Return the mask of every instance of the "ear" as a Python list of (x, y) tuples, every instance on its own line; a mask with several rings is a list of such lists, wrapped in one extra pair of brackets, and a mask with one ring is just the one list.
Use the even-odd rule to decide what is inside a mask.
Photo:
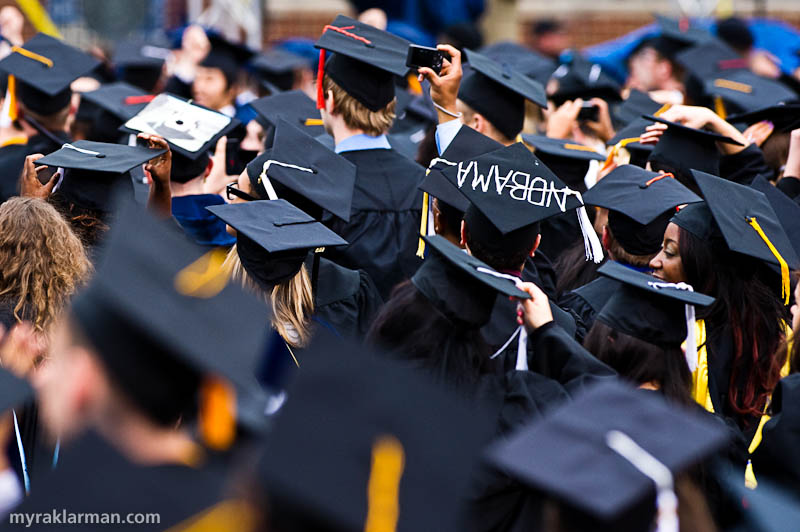
[(601, 241), (604, 249), (607, 250), (610, 248), (611, 242), (611, 236), (608, 230), (607, 226), (604, 225), (602, 230)]
[(328, 114), (333, 115), (336, 107), (335, 102), (333, 91), (329, 89), (325, 96), (325, 110)]
[(529, 255), (532, 257), (534, 256), (536, 251), (540, 245), (541, 241), (541, 234), (538, 234), (535, 242), (531, 250)]
[(486, 135), (487, 133), (487, 129), (488, 123), (482, 115), (477, 112), (473, 114), (472, 122), (469, 127), (471, 127), (480, 133)]
[(209, 176), (213, 168), (214, 164), (213, 158), (209, 157), (209, 161), (204, 172), (203, 177), (205, 178)]
[(466, 224), (464, 220), (462, 220), (461, 223), (460, 238), (461, 236), (460, 245), (461, 246), (469, 252), (469, 249), (467, 245), (466, 238)]

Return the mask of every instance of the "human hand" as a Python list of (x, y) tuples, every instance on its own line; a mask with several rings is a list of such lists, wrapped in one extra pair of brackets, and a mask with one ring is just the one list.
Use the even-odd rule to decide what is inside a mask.
[(717, 115), (712, 111), (706, 107), (682, 105), (673, 105), (659, 116), (663, 119), (680, 124), (693, 129), (701, 129), (713, 122)]
[(49, 197), (58, 180), (59, 174), (55, 173), (47, 183), (42, 184), (39, 178), (39, 173), (48, 168), (46, 165), (39, 166), (33, 165), (35, 161), (44, 157), (44, 154), (34, 154), (26, 157), (22, 174), (20, 178), (20, 196), (44, 199)]
[(760, 147), (767, 140), (774, 130), (774, 124), (769, 121), (761, 121), (749, 126), (743, 133), (749, 143), (754, 143)]
[(666, 130), (668, 126), (664, 124), (660, 123), (654, 123), (646, 128), (645, 133), (641, 134), (639, 142), (642, 144), (657, 144), (661, 136)]
[[(431, 69), (427, 67), (422, 67), (418, 69), (420, 83), (427, 78), (431, 86), (430, 93), (433, 102), (453, 114), (457, 114), (456, 102), (463, 73), (461, 61), (461, 52), (453, 46), (440, 44), (437, 49), (449, 55), (449, 59), (445, 56), (441, 70), (438, 75)], [(455, 118), (437, 109), (440, 123), (447, 122)]]
[(47, 349), (47, 340), (41, 333), (37, 332), (29, 322), (23, 322), (14, 326), (8, 334), (0, 325), (0, 343), (0, 365), (7, 370), (20, 378), (25, 378), (44, 360)]
[(166, 149), (164, 153), (150, 160), (145, 164), (144, 169), (148, 173), (152, 183), (158, 186), (169, 188), (171, 172), (172, 152), (166, 140), (160, 136), (143, 133), (139, 133), (137, 138), (147, 141), (149, 149)]
[(552, 112), (548, 113), (546, 129), (546, 136), (553, 138), (564, 139), (570, 138), (574, 128), (577, 124), (577, 119), (584, 101), (578, 97), (578, 99), (566, 102)]
[(791, 132), (789, 150), (783, 176), (800, 179), (800, 129), (796, 129)]
[(607, 102), (600, 98), (592, 98), (589, 102), (598, 109), (598, 121), (586, 121), (585, 124), (596, 136), (604, 142), (606, 142), (615, 136), (615, 131), (613, 127)]
[(230, 183), (237, 181), (237, 176), (234, 176), (226, 174), (226, 159), (227, 137), (223, 136), (217, 142), (214, 153), (211, 159), (212, 163), (211, 169), (203, 185), (204, 193), (211, 194), (224, 194), (226, 186)]
[(775, 79), (779, 78), (781, 74), (781, 70), (779, 65), (779, 61), (775, 56), (764, 50), (753, 50), (747, 58), (748, 65), (751, 71), (760, 76)]
[(540, 288), (532, 283), (521, 283), (518, 288), (530, 295), (530, 299), (521, 300), (523, 307), (523, 313), (524, 323), (527, 329), (531, 330), (535, 330), (554, 320), (551, 311), (548, 298)]

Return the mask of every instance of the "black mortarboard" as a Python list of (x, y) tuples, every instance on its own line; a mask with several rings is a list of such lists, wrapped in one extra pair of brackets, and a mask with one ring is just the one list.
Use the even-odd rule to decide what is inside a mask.
[[(714, 302), (714, 298), (688, 289), (688, 285), (677, 285), (637, 271), (613, 261), (608, 261), (599, 268), (598, 273), (621, 283), (619, 289), (613, 293), (597, 316), (598, 320), (616, 330), (657, 346), (680, 346), (687, 337), (689, 331), (685, 309), (685, 305), (700, 306), (709, 306)], [(687, 352), (691, 352), (691, 348), (687, 346)]]
[(325, 133), (320, 113), (313, 101), (300, 89), (287, 92), (263, 97), (248, 103), (257, 114), (256, 119), (264, 128), (275, 126), (278, 121), (282, 119), (303, 129), (312, 137), (316, 137)]
[(688, 47), (697, 44), (713, 39), (712, 35), (706, 30), (696, 26), (692, 26), (688, 18), (675, 19), (657, 14), (655, 17), (657, 22), (660, 27), (661, 33), (657, 38), (654, 47), (665, 56), (669, 58), (674, 58), (676, 54)]
[(607, 155), (599, 153), (590, 147), (569, 140), (552, 138), (544, 135), (522, 134), (522, 140), (532, 148), (537, 157), (569, 186), (577, 190), (585, 191), (587, 186), (584, 180), (592, 161), (605, 161)]
[(557, 81), (557, 86), (554, 92), (550, 94), (550, 88), (548, 84), (548, 98), (554, 101), (557, 106), (562, 104), (566, 101), (580, 98), (587, 100), (595, 97), (611, 102), (619, 101), (621, 87), (616, 81), (604, 72), (599, 64), (594, 64), (582, 57), (575, 55), (571, 64), (562, 64), (554, 71), (550, 79)]
[(701, 80), (707, 79), (723, 71), (743, 69), (748, 68), (746, 60), (726, 44), (718, 39), (713, 39), (694, 45), (682, 51), (675, 56), (676, 61), (692, 75)]
[(291, 52), (277, 48), (273, 48), (256, 56), (251, 63), (261, 85), (273, 94), (280, 92), (292, 90), (295, 82), (295, 74), (297, 70), (310, 68), (307, 59)]
[(647, 93), (634, 89), (629, 92), (628, 97), (614, 108), (612, 115), (617, 123), (624, 126), (638, 119), (643, 115), (656, 115), (665, 105), (652, 100)]
[(64, 168), (64, 176), (56, 191), (73, 203), (101, 211), (110, 211), (111, 200), (117, 188), (128, 189), (132, 196), (132, 183), (129, 171), (166, 152), (139, 146), (133, 146), (87, 141), (77, 141), (72, 144), (66, 144), (60, 149), (36, 161), (36, 165)]
[[(72, 314), (85, 336), (95, 348), (114, 380), (132, 400), (148, 414), (166, 424), (173, 423), (177, 403), (197, 406), (197, 393), (204, 377), (220, 377), (227, 380), (246, 396), (258, 388), (254, 375), (258, 360), (266, 345), (269, 310), (264, 303), (244, 293), (237, 284), (228, 282), (228, 271), (222, 266), (226, 252), (218, 250), (208, 252), (192, 243), (171, 224), (158, 221), (133, 202), (128, 200), (118, 210), (96, 273), (88, 287), (73, 300)], [(207, 443), (222, 446), (231, 443), (211, 439), (203, 430), (203, 411), (201, 407), (201, 430)]]
[(135, 116), (126, 121), (122, 130), (133, 133), (142, 132), (161, 136), (169, 143), (172, 150), (192, 160), (198, 159), (214, 148), (219, 138), (230, 133), (241, 125), (239, 121), (218, 112), (182, 99), (173, 95), (164, 93), (158, 95)]
[(693, 171), (693, 175), (705, 199), (705, 203), (687, 206), (673, 217), (671, 221), (701, 239), (707, 239), (717, 231), (721, 232), (729, 249), (771, 264), (781, 266), (782, 288), (782, 298), (786, 304), (789, 300), (789, 268), (796, 268), (800, 263), (791, 242), (772, 207), (764, 194), (752, 188), (729, 181), (703, 172)]
[[(247, 172), (254, 190), (264, 199), (271, 199), (269, 188), (278, 185), (280, 190), (273, 188), (277, 196), (288, 200), (301, 208), (305, 207), (301, 201), (294, 201), (297, 196), (306, 199), (319, 209), (324, 209), (344, 221), (349, 221), (356, 170), (354, 165), (287, 121), (279, 119), (277, 123), (275, 138), (272, 148), (255, 159), (247, 166)], [(320, 212), (307, 212), (319, 220)], [(264, 166), (269, 162), (266, 175)]]
[(628, 164), (619, 166), (586, 192), (583, 197), (586, 204), (609, 209), (608, 225), (617, 241), (621, 244), (624, 250), (634, 255), (648, 255), (657, 253), (661, 246), (665, 229), (676, 207), (686, 204), (699, 202), (703, 200), (680, 183), (670, 175), (650, 172), (636, 166)]
[[(605, 382), (595, 386), (565, 405), (550, 412), (545, 418), (537, 420), (489, 448), (488, 461), (522, 482), (552, 495), (603, 523), (616, 521), (635, 508), (646, 504), (652, 508), (655, 494), (654, 480), (648, 477), (665, 472), (648, 459), (649, 467), (639, 462), (634, 467), (632, 460), (645, 454), (659, 462), (674, 476), (726, 444), (727, 434), (722, 425), (699, 414), (668, 403), (654, 394), (632, 388), (619, 382)], [(655, 512), (650, 511), (650, 517), (642, 530), (650, 529)], [(626, 522), (627, 526), (618, 529), (639, 529)], [(672, 480), (662, 477), (662, 484)], [(650, 470), (646, 475), (639, 467)], [(660, 496), (666, 485), (659, 487)]]
[(18, 377), (4, 369), (0, 368), (0, 412), (5, 412), (11, 408), (18, 407), (26, 402), (34, 396), (34, 391), (28, 381)]
[(414, 275), (411, 281), (426, 298), (455, 325), (467, 328), (480, 327), (489, 321), (497, 294), (522, 299), (530, 299), (529, 295), (517, 288), (514, 281), (501, 277), (489, 266), (438, 234), (424, 237), (426, 244), (435, 252), (429, 255)]
[(153, 44), (139, 41), (124, 41), (116, 45), (112, 62), (120, 71), (119, 75), (120, 79), (138, 87), (147, 92), (153, 91), (162, 75), (164, 63), (171, 51), (167, 46), (157, 46)]
[(721, 98), (725, 105), (728, 112), (737, 112), (741, 113), (753, 111), (769, 105), (773, 105), (783, 102), (795, 101), (799, 98), (797, 94), (779, 81), (759, 76), (748, 70), (736, 70), (728, 72), (721, 73), (713, 79), (705, 79), (705, 89), (708, 95)]
[(458, 97), (473, 109), (483, 115), (507, 138), (514, 139), (522, 131), (525, 114), (525, 100), (529, 100), (545, 108), (547, 101), (544, 89), (540, 83), (516, 70), (507, 62), (499, 62), (476, 52), (465, 49), (466, 58), (472, 70), (465, 76), (459, 88)]
[(800, 256), (800, 205), (789, 198), (786, 194), (779, 190), (765, 178), (759, 175), (751, 182), (750, 186), (764, 194), (772, 207), (780, 222), (789, 238), (796, 253)]
[(692, 128), (656, 117), (647, 116), (647, 120), (665, 124), (669, 127), (664, 131), (649, 157), (649, 161), (681, 172), (682, 177), (690, 175), (690, 170), (698, 170), (714, 174), (719, 174), (719, 161), (721, 156), (716, 141), (736, 145), (741, 145), (737, 141), (706, 130)]
[[(502, 144), (490, 138), (467, 126), (462, 126), (440, 158), (451, 163), (455, 163), (487, 153), (502, 148)], [(439, 171), (430, 171), (418, 187), (423, 191), (463, 213), (469, 207), (469, 200)], [(447, 163), (440, 162), (431, 167), (435, 170), (440, 170), (446, 167)]]
[[(349, 94), (371, 111), (379, 111), (388, 105), (395, 97), (395, 76), (404, 77), (409, 71), (406, 60), (409, 41), (397, 36), (339, 14), (332, 23), (324, 28), (321, 36), (314, 45), (318, 48), (333, 53), (324, 66), (325, 74)], [(318, 107), (322, 109), (323, 105), (319, 98), (323, 96), (321, 86), (322, 80), (318, 79)]]
[[(757, 486), (753, 490), (742, 482), (741, 475), (733, 471), (727, 471), (717, 474), (721, 481), (723, 489), (729, 496), (730, 505), (728, 512), (733, 512), (733, 516), (727, 515), (729, 523), (732, 517), (736, 524), (728, 530), (735, 531), (760, 532), (794, 532), (800, 520), (800, 504), (796, 494), (787, 490), (791, 485), (779, 485), (773, 482), (769, 482), (759, 477)], [(791, 445), (782, 461), (795, 456), (795, 445)]]
[(20, 47), (12, 47), (12, 53), (0, 61), (0, 69), (18, 80), (17, 94), (21, 102), (32, 111), (44, 115), (49, 115), (59, 111), (69, 105), (71, 94), (70, 85), (72, 81), (96, 68), (101, 63), (91, 56), (53, 37), (40, 33)]
[(644, 168), (652, 151), (654, 146), (649, 144), (643, 144), (638, 141), (639, 137), (646, 132), (646, 128), (652, 123), (640, 116), (622, 128), (618, 130), (615, 136), (606, 143), (610, 147), (615, 147), (620, 143), (620, 149), (626, 149), (630, 156), (629, 163)]
[(506, 62), (511, 65), (514, 70), (534, 79), (543, 84), (546, 83), (550, 75), (555, 69), (557, 65), (553, 59), (542, 55), (518, 43), (510, 41), (502, 41), (482, 47), (478, 51), (483, 55), (493, 60), (501, 63)]
[(789, 132), (800, 127), (800, 104), (791, 104), (778, 103), (780, 104), (771, 105), (754, 111), (728, 116), (727, 121), (734, 124), (740, 124), (751, 125), (763, 121), (769, 121), (775, 126), (775, 130), (781, 132)]
[(577, 209), (582, 229), (587, 228), (588, 233), (584, 232), (590, 257), (599, 259), (602, 255), (600, 244), (588, 220), (578, 193), (570, 189), (522, 143), (517, 143), (442, 169), (442, 174), (471, 201), (465, 213), (465, 218), (471, 234), (488, 246), (505, 247), (513, 242), (521, 243), (533, 240), (538, 232), (537, 222), (567, 211)]
[[(270, 513), (290, 520), (323, 523), (321, 529), (347, 531), (365, 530), (365, 523), (381, 523), (398, 532), (429, 530), (452, 532), (460, 529), (457, 522), (478, 455), (488, 436), (487, 423), (481, 411), (475, 412), (419, 371), (397, 364), (386, 356), (367, 352), (346, 342), (337, 341), (312, 351), (288, 391), (290, 399), (277, 414), (258, 469), (271, 498)], [(289, 527), (293, 530), (318, 530), (305, 524)]]
[(146, 93), (141, 89), (123, 81), (119, 81), (103, 85), (95, 90), (81, 94), (81, 106), (85, 100), (89, 102), (111, 114), (116, 119), (124, 122), (139, 113), (154, 97)]
[(254, 51), (244, 45), (232, 42), (217, 33), (209, 33), (208, 37), (211, 47), (207, 55), (200, 64), (200, 66), (211, 68), (216, 68), (221, 70), (230, 84), (236, 81), (239, 72), (254, 54)]

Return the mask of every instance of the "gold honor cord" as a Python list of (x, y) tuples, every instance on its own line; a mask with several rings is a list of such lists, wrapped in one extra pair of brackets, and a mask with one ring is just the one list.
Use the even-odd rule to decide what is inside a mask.
[(374, 443), (372, 451), (372, 462), (367, 492), (367, 515), (363, 532), (395, 532), (399, 515), (399, 488), (405, 465), (405, 453), (402, 444), (394, 436), (382, 436)]
[(768, 247), (778, 262), (781, 270), (781, 294), (785, 305), (789, 305), (790, 289), (789, 270), (788, 265), (780, 253), (775, 247), (763, 230), (755, 217), (747, 217), (746, 219), (748, 223), (758, 234)]
[(323, 126), (323, 122), (322, 119), (311, 118), (307, 118), (304, 122), (305, 127), (306, 126)]
[(199, 298), (211, 298), (219, 294), (227, 284), (229, 276), (228, 268), (224, 265), (227, 255), (223, 249), (218, 248), (208, 252), (176, 274), (174, 285), (177, 292), (183, 295)]
[(199, 428), (202, 439), (209, 448), (220, 451), (228, 449), (234, 443), (236, 431), (236, 395), (232, 385), (222, 378), (213, 376), (209, 376), (204, 381), (200, 390)]

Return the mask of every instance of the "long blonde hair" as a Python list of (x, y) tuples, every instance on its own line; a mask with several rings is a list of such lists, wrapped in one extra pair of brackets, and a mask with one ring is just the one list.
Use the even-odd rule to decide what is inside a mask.
[(229, 252), (224, 265), (230, 269), (232, 279), (239, 281), (244, 288), (261, 297), (271, 306), (273, 313), (271, 323), (273, 327), (291, 347), (305, 347), (311, 339), (311, 318), (314, 311), (314, 307), (311, 280), (305, 265), (301, 265), (299, 272), (289, 279), (273, 287), (271, 293), (267, 293), (248, 275), (239, 258), (236, 244)]
[(37, 331), (45, 331), (62, 311), (75, 291), (87, 280), (92, 271), (92, 267), (80, 240), (73, 232), (69, 224), (53, 206), (40, 199), (21, 197), (14, 197), (0, 205), (0, 299), (13, 304), (13, 313), (17, 321), (30, 320)]

